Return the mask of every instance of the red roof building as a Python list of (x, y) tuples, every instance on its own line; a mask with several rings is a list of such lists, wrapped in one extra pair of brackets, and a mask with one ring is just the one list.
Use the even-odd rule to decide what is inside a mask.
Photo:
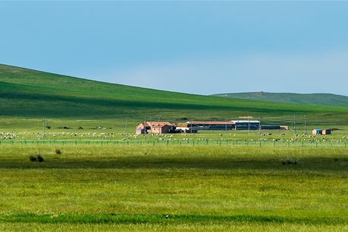
[(174, 133), (176, 128), (175, 124), (169, 123), (171, 122), (161, 121), (147, 121), (147, 122), (139, 124), (136, 128), (136, 134), (145, 134), (154, 133), (158, 134), (167, 133)]

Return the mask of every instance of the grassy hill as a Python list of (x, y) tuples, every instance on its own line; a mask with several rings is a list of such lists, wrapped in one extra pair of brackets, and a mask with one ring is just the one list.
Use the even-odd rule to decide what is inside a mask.
[[(348, 108), (340, 106), (310, 106), (298, 104), (292, 104), (265, 102), (250, 100), (223, 98), (215, 96), (205, 96), (163, 91), (129, 86), (99, 82), (27, 69), (4, 65), (0, 65), (0, 117), (5, 118), (15, 117), (34, 118), (48, 117), (62, 119), (72, 118), (77, 119), (102, 119), (123, 120), (127, 118), (134, 121), (142, 121), (149, 118), (176, 121), (180, 119), (209, 120), (213, 119), (222, 120), (236, 118), (240, 116), (251, 115), (255, 118), (262, 117), (266, 120), (280, 121), (285, 120), (291, 120), (292, 115), (306, 115), (316, 122), (328, 122), (336, 124), (347, 124)], [(186, 83), (175, 83), (169, 80), (169, 83), (181, 85)]]
[(255, 100), (271, 102), (275, 102), (290, 103), (296, 104), (317, 105), (325, 105), (344, 106), (348, 106), (348, 97), (339, 95), (318, 93), (314, 94), (307, 94), (285, 93), (279, 93), (257, 92), (247, 92), (245, 93), (231, 93), (217, 94), (213, 96), (217, 96), (231, 98)]

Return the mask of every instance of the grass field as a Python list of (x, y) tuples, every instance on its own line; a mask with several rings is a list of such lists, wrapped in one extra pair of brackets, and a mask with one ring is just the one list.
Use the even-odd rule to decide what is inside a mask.
[(348, 106), (348, 97), (346, 96), (330, 94), (306, 94), (284, 93), (279, 93), (257, 92), (248, 92), (244, 93), (235, 93), (217, 94), (213, 96), (218, 96), (222, 97), (242, 99), (256, 100), (270, 102), (279, 102), (299, 104), (318, 105), (335, 105)]
[[(220, 230), (255, 231), (255, 229), (266, 231), (345, 231), (348, 225), (348, 181), (348, 161), (346, 148), (292, 148), (212, 147), (197, 146), (193, 147), (93, 146), (60, 146), (61, 154), (56, 154), (56, 146), (24, 146), (2, 145), (0, 152), (0, 167), (1, 177), (0, 230), (21, 231), (25, 228), (34, 231), (52, 231), (58, 228), (63, 231), (92, 230), (98, 231), (119, 229), (124, 230), (166, 230), (170, 231), (187, 230)], [(45, 158), (45, 162), (30, 162), (28, 157), (39, 153)], [(283, 160), (296, 160), (296, 163), (283, 165)]]
[(348, 107), (327, 105), (323, 106), (277, 103), (216, 97), (171, 92), (114, 84), (93, 81), (4, 65), (0, 65), (0, 104), (1, 116), (7, 119), (11, 118), (30, 119), (41, 119), (45, 117), (52, 120), (107, 120), (122, 123), (128, 118), (129, 123), (135, 124), (147, 120), (159, 119), (174, 122), (192, 120), (226, 120), (236, 119), (240, 116), (250, 115), (256, 118), (262, 117), (265, 123), (278, 122), (288, 123), (292, 121), (293, 115), (297, 115), (302, 122), (305, 114), (312, 125), (348, 125)]
[[(168, 92), (92, 81), (4, 65), (0, 65), (0, 231), (220, 231), (348, 231), (348, 166), (347, 149), (348, 108), (340, 106), (321, 106), (275, 103)], [(262, 125), (287, 125), (291, 130), (283, 131), (209, 131), (191, 134), (133, 136), (138, 123), (154, 120), (176, 122), (191, 120), (219, 120), (224, 121), (252, 115), (255, 119), (261, 118)], [(308, 136), (312, 128), (336, 128), (331, 136)], [(296, 137), (294, 129), (294, 115), (296, 115)]]

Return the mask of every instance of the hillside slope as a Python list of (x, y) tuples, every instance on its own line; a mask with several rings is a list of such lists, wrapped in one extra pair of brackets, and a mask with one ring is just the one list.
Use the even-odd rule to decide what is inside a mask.
[(170, 120), (176, 120), (182, 118), (183, 120), (192, 119), (198, 120), (217, 119), (224, 120), (230, 118), (235, 118), (242, 115), (251, 115), (255, 117), (292, 115), (297, 114), (304, 115), (312, 115), (318, 118), (340, 115), (341, 120), (346, 120), (348, 113), (347, 107), (339, 107), (325, 106), (321, 107), (279, 103), (275, 103), (235, 99), (170, 92), (122, 85), (99, 82), (27, 69), (4, 65), (0, 65), (0, 117), (30, 117), (35, 118), (39, 117), (64, 118), (82, 118), (86, 119), (103, 118), (121, 119), (130, 118), (141, 120), (160, 117)]
[(257, 92), (248, 92), (244, 93), (232, 93), (216, 94), (213, 96), (217, 96), (229, 98), (243, 99), (254, 100), (273, 102), (291, 103), (295, 104), (318, 105), (323, 105), (344, 106), (348, 106), (348, 97), (339, 95), (329, 94), (318, 93), (314, 94), (307, 94), (285, 93), (279, 93)]

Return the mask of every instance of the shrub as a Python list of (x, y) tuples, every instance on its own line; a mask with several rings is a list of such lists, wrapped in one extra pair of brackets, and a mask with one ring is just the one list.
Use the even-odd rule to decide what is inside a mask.
[(45, 161), (43, 157), (40, 155), (36, 155), (38, 156), (29, 156), (30, 161), (33, 162), (44, 162)]
[(40, 155), (37, 156), (37, 161), (39, 162), (43, 162), (44, 160), (44, 158)]
[(29, 158), (31, 162), (33, 162), (37, 161), (37, 157), (34, 156), (30, 156)]
[(287, 158), (287, 159), (282, 161), (282, 164), (285, 165), (294, 165), (298, 164), (298, 161), (297, 160), (293, 160), (289, 158)]

